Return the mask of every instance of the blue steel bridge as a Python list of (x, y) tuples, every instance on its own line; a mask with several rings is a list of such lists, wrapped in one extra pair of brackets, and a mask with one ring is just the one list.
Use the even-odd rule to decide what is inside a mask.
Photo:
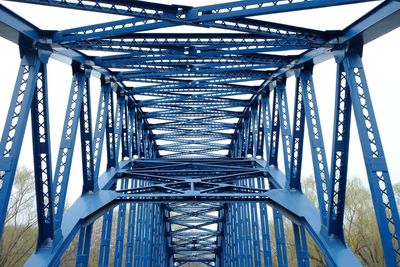
[[(56, 266), (76, 236), (78, 240), (76, 266), (87, 266), (91, 248), (97, 246), (100, 250), (98, 266), (184, 266), (194, 262), (207, 266), (271, 266), (274, 257), (279, 267), (289, 265), (283, 216), (292, 222), (298, 266), (310, 266), (306, 235), (310, 236), (323, 254), (328, 266), (361, 266), (353, 252), (346, 246), (343, 228), (351, 122), (356, 125), (360, 142), (375, 213), (387, 266), (398, 266), (400, 259), (400, 221), (362, 60), (363, 46), (400, 26), (400, 1), (376, 1), (376, 6), (343, 29), (325, 31), (271, 22), (264, 15), (309, 10), (311, 16), (316, 9), (366, 2), (361, 0), (248, 0), (190, 6), (159, 1), (107, 0), (17, 0), (17, 2), (125, 16), (109, 22), (66, 29), (42, 29), (0, 4), (0, 35), (20, 47), (20, 63), (0, 144), (0, 235), (2, 233), (23, 139), (32, 139), (38, 227), (37, 247), (25, 266)], [(47, 65), (50, 56), (72, 66), (71, 84), (62, 135), (50, 137), (60, 143), (55, 162), (51, 160), (49, 117), (53, 111), (49, 107)], [(331, 163), (327, 159), (313, 79), (313, 66), (334, 57), (337, 65), (333, 136)], [(314, 172), (318, 206), (311, 203), (301, 191), (302, 153), (310, 153)], [(82, 195), (66, 210), (66, 197), (73, 160), (82, 160)], [(290, 115), (285, 80), (295, 76), (294, 108)], [(95, 245), (93, 225), (96, 220), (101, 222), (100, 240)], [(101, 87), (89, 86), (92, 75), (101, 78)], [(99, 95), (98, 106), (91, 105), (93, 90)], [(29, 115), (33, 134), (24, 134)], [(106, 172), (100, 173), (100, 162), (106, 163)], [(311, 145), (303, 152), (305, 137)], [(72, 152), (80, 145), (81, 155)], [(271, 222), (274, 226), (274, 235), (269, 228)], [(179, 25), (179, 31), (169, 30)]]

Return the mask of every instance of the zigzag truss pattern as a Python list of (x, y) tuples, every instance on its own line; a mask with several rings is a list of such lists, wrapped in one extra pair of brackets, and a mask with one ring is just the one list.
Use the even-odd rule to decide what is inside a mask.
[[(346, 245), (343, 229), (351, 118), (353, 109), (365, 164), (383, 249), (387, 266), (398, 266), (400, 262), (400, 221), (362, 61), (363, 46), (400, 26), (400, 1), (376, 1), (372, 9), (343, 29), (319, 30), (269, 21), (269, 15), (279, 14), (283, 17), (300, 11), (309, 14), (335, 6), (345, 8), (352, 4), (365, 4), (363, 0), (243, 0), (193, 6), (151, 1), (115, 0), (14, 0), (0, 5), (0, 36), (19, 45), (21, 61), (0, 144), (0, 235), (2, 235), (13, 183), (29, 116), (32, 122), (32, 137), (38, 228), (37, 247), (25, 266), (58, 266), (75, 237), (78, 243), (76, 266), (88, 266), (92, 247), (101, 250), (97, 260), (99, 266), (187, 266), (190, 262), (205, 266), (272, 266), (274, 256), (278, 266), (288, 266), (288, 259), (283, 216), (292, 221), (298, 266), (310, 266), (306, 235), (310, 236), (323, 254), (327, 266), (360, 266), (358, 259)], [(49, 117), (53, 113), (49, 108), (47, 65), (50, 56), (71, 65), (73, 74), (58, 155), (52, 168)], [(54, 7), (80, 11), (74, 21), (87, 12), (109, 14), (111, 21), (65, 29), (40, 29), (8, 8), (12, 2)], [(331, 163), (327, 159), (313, 77), (313, 66), (334, 57), (337, 65), (336, 92)], [(301, 178), (304, 138), (309, 140), (317, 194), (317, 208), (301, 191)], [(70, 181), (72, 162), (82, 159), (82, 196), (66, 211), (67, 189), (75, 186)], [(290, 117), (286, 80), (295, 76), (294, 109)], [(99, 94), (97, 110), (91, 107), (91, 94), (95, 89)], [(95, 241), (94, 221), (101, 221), (100, 241)], [(95, 88), (89, 83), (92, 76), (100, 77), (102, 88)], [(75, 145), (81, 146), (81, 156), (74, 155)], [(100, 175), (101, 162), (106, 163), (106, 171)], [(274, 235), (268, 228), (273, 221)], [(283, 159), (283, 165), (278, 167), (279, 158)]]

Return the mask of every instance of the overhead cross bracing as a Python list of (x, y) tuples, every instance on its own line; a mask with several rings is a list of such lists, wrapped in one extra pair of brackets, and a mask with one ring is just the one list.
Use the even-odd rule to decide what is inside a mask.
[[(350, 143), (351, 114), (353, 110), (358, 135), (373, 203), (386, 265), (400, 265), (400, 220), (363, 65), (362, 53), (364, 45), (399, 27), (400, 23), (400, 1), (329, 0), (219, 1), (215, 3), (164, 3), (154, 1), (80, 0), (15, 0), (0, 2), (0, 35), (19, 46), (21, 61), (0, 144), (0, 204), (0, 234), (6, 227), (7, 209), (29, 116), (32, 124), (32, 138), (38, 227), (37, 248), (27, 262), (26, 266), (58, 266), (68, 247), (77, 241), (76, 266), (88, 266), (93, 257), (99, 266), (188, 266), (191, 262), (209, 266), (273, 266), (289, 266), (284, 218), (291, 220), (294, 236), (293, 252), (299, 266), (310, 266), (307, 235), (323, 254), (327, 266), (360, 266), (360, 261), (347, 246), (344, 232), (345, 202)], [(53, 115), (47, 69), (50, 56), (72, 66), (72, 79), (58, 155), (52, 159), (49, 118)], [(324, 140), (314, 81), (314, 65), (334, 58), (337, 66), (332, 149), (330, 162)], [(312, 28), (302, 25), (301, 19), (289, 24), (285, 20), (297, 12), (311, 16), (320, 10), (345, 9), (354, 4), (367, 8), (346, 25), (328, 29), (318, 20)], [(60, 21), (42, 27), (30, 22), (32, 14), (21, 17), (19, 7), (37, 7), (48, 12), (62, 8), (74, 11), (77, 16), (65, 18), (80, 25), (53, 29)], [(306, 148), (310, 152), (317, 193), (316, 206), (302, 192), (302, 167)], [(74, 164), (82, 161), (82, 195), (66, 210), (68, 190), (74, 190)], [(83, 25), (78, 23), (88, 14), (107, 14), (109, 19)], [(287, 87), (286, 80), (292, 77), (295, 81), (294, 93)], [(100, 89), (91, 85), (91, 77), (100, 78)], [(97, 106), (92, 105), (93, 91), (98, 93)], [(271, 17), (278, 14), (284, 18), (277, 22)], [(101, 230), (96, 230), (93, 222), (101, 222)], [(75, 145), (80, 146), (81, 154), (74, 153)], [(310, 145), (304, 146), (305, 137)], [(98, 255), (92, 252), (98, 247)]]

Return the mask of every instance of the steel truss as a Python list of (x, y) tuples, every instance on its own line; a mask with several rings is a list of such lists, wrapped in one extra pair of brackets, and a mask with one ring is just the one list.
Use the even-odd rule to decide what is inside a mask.
[[(21, 61), (0, 145), (0, 237), (3, 232), (15, 174), (29, 114), (31, 119), (38, 230), (37, 247), (25, 266), (57, 266), (76, 236), (78, 244), (76, 266), (88, 266), (91, 248), (99, 247), (98, 266), (182, 266), (193, 261), (208, 266), (272, 266), (274, 256), (279, 266), (289, 266), (284, 217), (291, 220), (298, 266), (309, 266), (307, 235), (311, 237), (324, 255), (327, 266), (360, 266), (359, 261), (347, 246), (343, 230), (351, 118), (353, 108), (387, 267), (400, 265), (400, 221), (362, 61), (363, 45), (398, 27), (400, 23), (400, 2), (385, 0), (364, 16), (341, 31), (320, 31), (249, 18), (254, 16), (366, 2), (345, 0), (287, 1), (241, 1), (195, 7), (154, 3), (145, 1), (83, 0), (76, 1), (17, 0), (12, 1), (127, 16), (125, 19), (57, 31), (41, 30), (0, 4), (0, 35), (20, 46)], [(72, 67), (72, 79), (59, 150), (54, 170), (51, 158), (47, 64), (49, 57), (67, 61)], [(337, 65), (332, 155), (330, 165), (327, 160), (313, 78), (313, 65), (334, 57)], [(318, 208), (302, 193), (301, 178), (305, 132), (307, 126), (318, 200)], [(83, 184), (81, 197), (65, 212), (65, 204), (79, 127)], [(173, 26), (188, 26), (229, 30), (229, 33), (154, 33), (149, 31)], [(286, 78), (294, 75), (296, 79), (293, 116), (289, 112)], [(100, 90), (95, 120), (92, 115), (91, 94), (92, 90)], [(90, 79), (93, 73), (100, 74), (101, 88), (91, 88)], [(96, 219), (102, 223), (98, 244), (93, 238)], [(85, 53), (95, 51), (115, 52), (113, 55), (89, 57)], [(108, 169), (100, 176), (102, 155)], [(283, 160), (282, 172), (278, 167), (279, 152)], [(139, 86), (127, 86), (127, 82), (141, 82)], [(254, 82), (252, 86), (237, 82)]]

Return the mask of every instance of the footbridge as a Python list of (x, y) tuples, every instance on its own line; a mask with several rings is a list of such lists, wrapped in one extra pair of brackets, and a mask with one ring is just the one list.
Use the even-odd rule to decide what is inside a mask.
[[(358, 157), (364, 162), (386, 266), (398, 266), (400, 262), (400, 220), (363, 65), (363, 46), (398, 27), (400, 23), (400, 1), (373, 1), (377, 5), (344, 28), (322, 30), (269, 21), (269, 16), (279, 14), (284, 17), (294, 12), (307, 11), (310, 16), (317, 10), (372, 2), (359, 0), (289, 0), (199, 1), (190, 6), (162, 1), (104, 0), (12, 0), (0, 4), (0, 35), (20, 48), (20, 67), (15, 72), (16, 80), (11, 99), (2, 99), (2, 105), (10, 103), (0, 143), (0, 236), (5, 229), (7, 210), (19, 158), (23, 140), (32, 140), (38, 229), (37, 246), (25, 266), (58, 266), (71, 244), (77, 239), (76, 266), (87, 266), (93, 248), (98, 247), (97, 266), (187, 266), (196, 262), (200, 266), (273, 266), (289, 266), (284, 220), (289, 220), (294, 234), (294, 251), (298, 266), (310, 266), (308, 236), (322, 252), (327, 266), (361, 266), (359, 260), (346, 244), (343, 228), (352, 113), (362, 151)], [(79, 16), (66, 18), (79, 21), (83, 11), (110, 15), (111, 21), (71, 28), (40, 28), (7, 6), (11, 1), (25, 5), (80, 10)], [(333, 58), (337, 66), (332, 134), (332, 155), (328, 161), (316, 95), (325, 93), (314, 86), (313, 67)], [(54, 129), (48, 123), (56, 108), (52, 104), (47, 92), (58, 89), (48, 87), (47, 64), (50, 58), (69, 64), (72, 70), (70, 89), (61, 137), (50, 136)], [(317, 192), (317, 205), (302, 193), (303, 153), (309, 153)], [(73, 161), (81, 161), (81, 188), (71, 181)], [(83, 194), (67, 208), (67, 189), (75, 188)], [(51, 141), (60, 141), (58, 153), (52, 160)], [(294, 89), (287, 93), (287, 79), (295, 79)], [(101, 80), (99, 88), (90, 85), (92, 76)], [(24, 134), (30, 117), (32, 134)], [(94, 230), (94, 223), (100, 223), (100, 230)], [(303, 152), (305, 139), (310, 145)], [(73, 153), (78, 145), (82, 153)], [(98, 231), (100, 238), (92, 238)], [(95, 91), (98, 98), (92, 100)]]

